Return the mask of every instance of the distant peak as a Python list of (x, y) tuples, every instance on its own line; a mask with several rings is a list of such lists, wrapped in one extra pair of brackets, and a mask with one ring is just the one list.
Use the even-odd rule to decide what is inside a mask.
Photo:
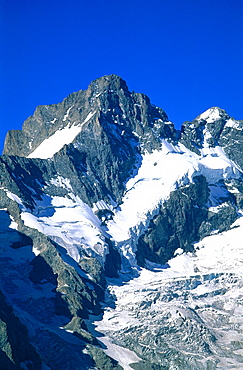
[(202, 119), (206, 120), (209, 123), (219, 120), (219, 119), (229, 117), (226, 111), (218, 107), (211, 107), (201, 114), (196, 118), (197, 120)]

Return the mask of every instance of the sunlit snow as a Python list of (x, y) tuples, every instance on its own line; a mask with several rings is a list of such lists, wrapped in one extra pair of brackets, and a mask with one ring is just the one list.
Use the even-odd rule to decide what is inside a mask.
[(214, 107), (210, 108), (197, 117), (197, 119), (203, 119), (207, 121), (209, 123), (211, 123), (221, 118), (220, 115), (220, 109), (217, 107)]
[(242, 129), (242, 125), (240, 125), (239, 121), (236, 120), (232, 118), (231, 118), (226, 122), (225, 127), (228, 127), (233, 128), (238, 130)]
[(95, 215), (89, 206), (84, 203), (79, 197), (70, 193), (68, 197), (51, 197), (47, 196), (43, 197), (42, 201), (38, 201), (33, 213), (26, 209), (21, 213), (21, 217), (25, 224), (25, 225), (36, 229), (49, 237), (67, 250), (68, 253), (77, 263), (85, 250), (88, 255), (95, 257), (103, 263), (106, 255), (108, 252), (108, 248), (104, 241), (104, 238), (100, 226), (100, 221)]
[(70, 111), (73, 107), (75, 105), (73, 105), (69, 108), (68, 109), (65, 115), (64, 116), (63, 121), (66, 121), (69, 115)]

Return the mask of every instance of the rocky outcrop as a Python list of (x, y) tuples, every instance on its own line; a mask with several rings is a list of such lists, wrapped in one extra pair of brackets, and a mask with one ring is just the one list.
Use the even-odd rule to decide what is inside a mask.
[(238, 165), (242, 170), (243, 168), (242, 156), (240, 154), (243, 148), (242, 146), (243, 138), (243, 120), (238, 121), (232, 118), (222, 109), (215, 107), (208, 110), (191, 122), (184, 122), (181, 128), (181, 136), (180, 141), (187, 147), (198, 154), (205, 144), (208, 146), (213, 148), (219, 146), (223, 148), (228, 157)]
[(172, 193), (169, 199), (160, 209), (158, 214), (152, 219), (146, 232), (140, 238), (138, 244), (137, 258), (140, 264), (144, 265), (145, 259), (149, 260), (153, 260), (153, 262), (165, 264), (173, 256), (176, 249), (180, 248), (185, 251), (193, 251), (193, 242), (199, 240), (199, 230), (201, 225), (207, 218), (207, 211), (205, 206), (208, 200), (209, 192), (206, 180), (203, 176), (194, 178), (194, 184), (180, 188)]
[(10, 370), (18, 369), (26, 367), (29, 369), (42, 369), (41, 365), (42, 361), (34, 346), (31, 344), (28, 333), (28, 330), (26, 326), (22, 324), (18, 317), (14, 314), (13, 309), (7, 302), (2, 292), (0, 292), (0, 339), (0, 365), (2, 369), (6, 369)]
[(188, 186), (180, 188), (170, 194), (169, 200), (164, 203), (159, 212), (150, 222), (149, 226), (145, 233), (139, 239), (138, 244), (137, 257), (138, 263), (142, 266), (146, 265), (145, 261), (146, 259), (157, 263), (164, 264), (172, 258), (177, 248), (180, 248), (186, 252), (192, 252), (194, 243), (209, 235), (215, 230), (221, 232), (228, 229), (234, 221), (238, 218), (236, 202), (230, 193), (224, 200), (227, 200), (220, 209), (215, 212), (208, 210), (207, 203), (209, 203), (210, 190), (206, 180), (203, 176), (194, 177), (194, 182)]

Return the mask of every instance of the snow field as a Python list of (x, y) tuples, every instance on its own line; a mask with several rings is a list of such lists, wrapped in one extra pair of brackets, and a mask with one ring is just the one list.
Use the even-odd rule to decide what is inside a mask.
[(21, 217), (27, 227), (28, 226), (34, 228), (48, 236), (66, 249), (68, 253), (74, 260), (78, 262), (82, 253), (82, 249), (87, 250), (85, 251), (102, 262), (105, 260), (105, 256), (108, 252), (108, 248), (104, 242), (102, 232), (100, 228), (100, 221), (94, 214), (89, 206), (82, 202), (80, 198), (70, 193), (70, 198), (62, 197), (48, 197), (41, 202), (37, 203), (36, 209), (32, 214), (27, 210), (22, 212)]

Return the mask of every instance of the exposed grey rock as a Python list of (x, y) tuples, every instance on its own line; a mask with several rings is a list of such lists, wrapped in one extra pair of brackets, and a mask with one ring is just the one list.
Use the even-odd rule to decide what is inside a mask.
[(22, 324), (18, 317), (14, 313), (12, 307), (7, 303), (5, 298), (2, 292), (0, 290), (0, 367), (7, 370), (24, 368), (25, 365), (29, 369), (42, 369), (42, 363), (41, 358), (37, 352), (34, 346), (31, 344), (28, 333), (28, 330), (26, 326)]
[(104, 351), (101, 350), (103, 349), (93, 346), (87, 346), (89, 352), (94, 360), (98, 370), (122, 370), (122, 367), (113, 359), (106, 355)]
[[(176, 249), (181, 248), (185, 251), (192, 251), (193, 247), (192, 243), (200, 239), (199, 231), (202, 223), (208, 219), (208, 213), (205, 206), (208, 200), (209, 192), (206, 179), (202, 176), (194, 178), (194, 184), (190, 184), (189, 186), (181, 187), (177, 190), (171, 193), (169, 200), (161, 207), (159, 212), (151, 222), (145, 234), (140, 237), (138, 244), (137, 258), (140, 265), (144, 266), (146, 258), (154, 262), (164, 264), (173, 256)], [(208, 231), (208, 235), (212, 228)]]

